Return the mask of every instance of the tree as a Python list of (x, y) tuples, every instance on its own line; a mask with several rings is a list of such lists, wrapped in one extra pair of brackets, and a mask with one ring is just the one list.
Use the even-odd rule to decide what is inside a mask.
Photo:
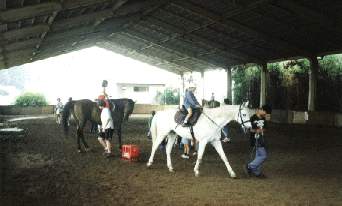
[(180, 103), (180, 89), (178, 88), (167, 87), (166, 89), (165, 87), (164, 93), (157, 91), (157, 93), (155, 97), (155, 100), (161, 105), (179, 105)]
[(23, 93), (16, 97), (15, 100), (14, 105), (48, 105), (50, 104), (46, 99), (44, 95), (45, 94), (40, 93), (36, 93), (26, 92), (28, 93)]

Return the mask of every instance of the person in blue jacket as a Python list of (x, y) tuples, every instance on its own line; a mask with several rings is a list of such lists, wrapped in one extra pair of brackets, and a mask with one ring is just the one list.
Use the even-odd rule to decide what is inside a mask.
[(189, 126), (188, 121), (192, 115), (193, 113), (192, 109), (195, 108), (202, 108), (202, 107), (197, 100), (194, 94), (195, 89), (196, 91), (197, 85), (193, 83), (191, 83), (187, 92), (185, 94), (183, 106), (187, 109), (188, 113), (186, 117), (185, 118), (184, 122), (182, 126), (184, 127)]

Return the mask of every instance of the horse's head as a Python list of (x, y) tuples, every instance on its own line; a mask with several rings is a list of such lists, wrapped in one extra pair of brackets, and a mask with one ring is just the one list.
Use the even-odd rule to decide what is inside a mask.
[(127, 121), (129, 117), (132, 113), (134, 109), (135, 102), (133, 100), (129, 99), (128, 100), (125, 106), (124, 113), (124, 119), (123, 119), (125, 123)]
[(246, 103), (241, 104), (239, 108), (238, 118), (237, 120), (240, 124), (245, 133), (248, 132), (250, 132), (252, 129), (252, 124), (251, 124), (249, 115), (248, 102), (244, 102)]

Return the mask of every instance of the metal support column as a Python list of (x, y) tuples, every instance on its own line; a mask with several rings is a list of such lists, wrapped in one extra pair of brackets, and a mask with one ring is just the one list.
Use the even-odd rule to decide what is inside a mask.
[(261, 109), (262, 105), (265, 105), (266, 103), (266, 84), (267, 86), (266, 82), (267, 68), (267, 62), (264, 62), (262, 66), (261, 64), (261, 82), (260, 99), (260, 107)]
[(309, 73), (309, 87), (308, 104), (308, 111), (315, 111), (316, 103), (316, 92), (318, 73), (318, 63), (317, 56), (314, 56), (309, 59), (310, 61), (310, 69), (308, 73)]
[(179, 107), (180, 105), (180, 109), (184, 101), (185, 92), (184, 89), (184, 75), (182, 72), (181, 76), (181, 80), (180, 95), (180, 104)]
[(232, 67), (231, 69), (230, 67), (226, 69), (227, 73), (227, 97), (225, 98), (229, 99), (229, 104), (233, 104), (232, 98), (233, 100), (232, 93), (232, 71), (231, 73), (232, 69)]

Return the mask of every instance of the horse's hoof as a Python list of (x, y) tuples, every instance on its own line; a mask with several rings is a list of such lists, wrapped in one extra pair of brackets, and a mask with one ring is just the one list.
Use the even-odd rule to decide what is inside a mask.
[(200, 175), (201, 174), (197, 173), (196, 172), (195, 177), (200, 177)]
[(236, 174), (230, 174), (231, 178), (236, 178)]
[(151, 165), (146, 165), (147, 170), (148, 169), (151, 169)]
[(88, 151), (91, 151), (91, 148), (87, 148), (84, 150)]
[(78, 150), (78, 153), (83, 153), (83, 151), (82, 150)]
[(169, 170), (172, 174), (174, 171), (173, 169), (169, 169)]

